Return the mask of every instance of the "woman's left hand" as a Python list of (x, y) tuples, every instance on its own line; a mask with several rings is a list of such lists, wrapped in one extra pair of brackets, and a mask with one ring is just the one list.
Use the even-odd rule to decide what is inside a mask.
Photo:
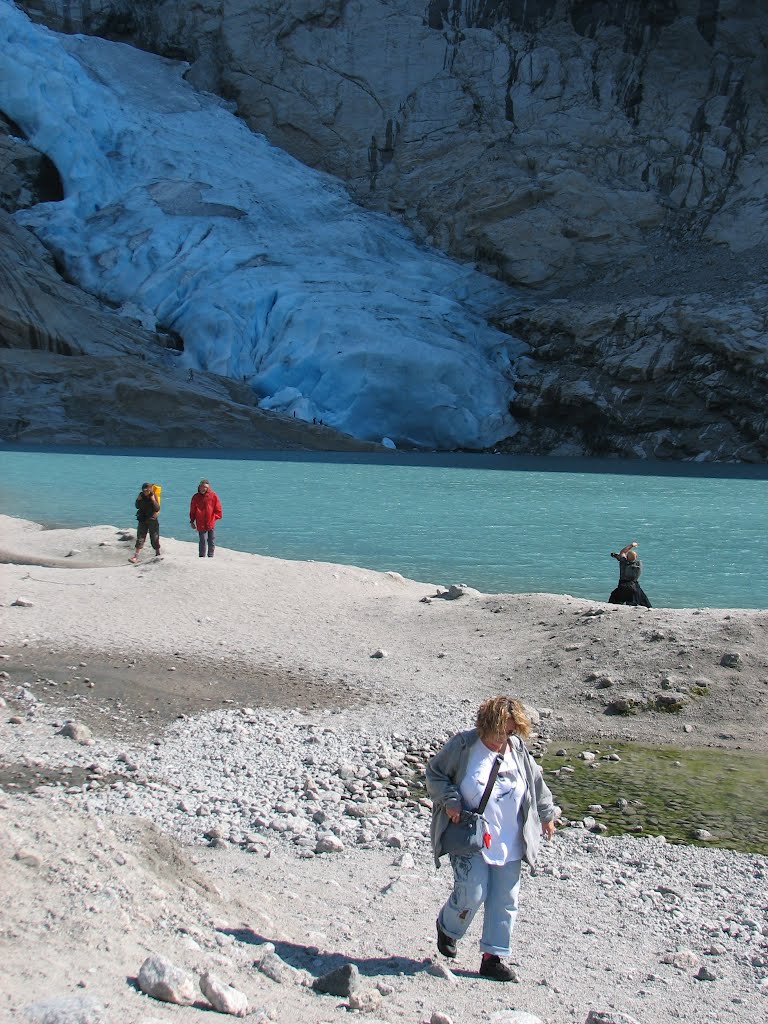
[(553, 820), (548, 822), (542, 822), (542, 834), (545, 839), (549, 840), (554, 836), (555, 832), (555, 825)]

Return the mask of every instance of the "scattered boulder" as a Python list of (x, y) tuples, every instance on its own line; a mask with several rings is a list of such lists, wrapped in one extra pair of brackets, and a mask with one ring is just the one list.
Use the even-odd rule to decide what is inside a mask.
[(261, 959), (256, 962), (256, 965), (263, 974), (271, 980), (279, 984), (283, 983), (290, 980), (291, 971), (295, 970), (280, 957), (274, 950), (271, 944), (267, 944), (270, 948), (266, 949)]
[(19, 597), (12, 602), (12, 606), (29, 608), (34, 607), (34, 603), (30, 600), (23, 597)]
[(351, 993), (348, 1000), (349, 1009), (369, 1013), (374, 1012), (379, 1009), (382, 1003), (382, 995), (376, 988)]
[(615, 699), (608, 704), (605, 709), (606, 714), (618, 715), (625, 716), (634, 714), (644, 706), (644, 702), (641, 697), (631, 694), (627, 694)]
[(717, 975), (710, 969), (706, 966), (702, 965), (694, 977), (699, 981), (713, 981), (717, 980)]
[(200, 977), (200, 989), (216, 1011), (243, 1018), (248, 1012), (248, 1001), (245, 994), (231, 986), (222, 982), (211, 972), (207, 971)]
[(336, 835), (329, 833), (319, 838), (315, 847), (315, 853), (337, 853), (344, 850), (344, 843)]
[(699, 963), (699, 958), (696, 953), (688, 949), (681, 949), (665, 954), (662, 958), (662, 962), (673, 966), (679, 969), (684, 969), (698, 967)]
[(655, 700), (657, 709), (664, 712), (673, 713), (681, 711), (689, 702), (689, 698), (686, 694), (676, 691), (657, 694)]
[(81, 744), (86, 745), (92, 743), (92, 735), (90, 729), (83, 723), (77, 722), (73, 720), (68, 720), (59, 731), (58, 735), (70, 738)]
[(312, 989), (320, 993), (332, 995), (343, 998), (347, 998), (359, 992), (361, 984), (358, 968), (354, 964), (348, 963), (315, 979), (312, 984)]
[(434, 1011), (430, 1018), (430, 1024), (453, 1024), (453, 1019), (448, 1015), (438, 1011)]
[(197, 986), (193, 977), (190, 973), (173, 965), (169, 960), (157, 954), (152, 954), (142, 963), (137, 980), (141, 991), (155, 999), (180, 1005), (191, 1005), (195, 1002)]
[(696, 828), (692, 834), (694, 839), (701, 841), (708, 841), (714, 838), (713, 834), (708, 830), (704, 828)]
[(720, 666), (737, 670), (741, 670), (742, 659), (740, 654), (735, 652), (725, 652), (720, 659)]
[(430, 959), (425, 961), (425, 970), (430, 975), (450, 981), (456, 981), (456, 977), (450, 969), (444, 962)]

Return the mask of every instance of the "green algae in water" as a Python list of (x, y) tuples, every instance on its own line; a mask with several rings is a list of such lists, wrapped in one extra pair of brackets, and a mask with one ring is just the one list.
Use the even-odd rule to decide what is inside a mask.
[[(607, 827), (607, 835), (664, 835), (670, 842), (706, 846), (715, 846), (751, 853), (768, 854), (768, 757), (718, 749), (684, 749), (602, 741), (597, 744), (569, 745), (566, 758), (549, 751), (538, 761), (565, 817), (575, 821), (589, 815)], [(594, 768), (577, 756), (582, 750), (591, 750), (598, 755)], [(713, 835), (710, 840), (696, 840), (695, 830), (704, 828)], [(605, 810), (592, 814), (588, 807), (599, 803)], [(603, 760), (611, 752), (619, 755), (620, 761)], [(573, 773), (560, 770), (567, 765), (574, 769)], [(617, 801), (628, 801), (622, 808)]]

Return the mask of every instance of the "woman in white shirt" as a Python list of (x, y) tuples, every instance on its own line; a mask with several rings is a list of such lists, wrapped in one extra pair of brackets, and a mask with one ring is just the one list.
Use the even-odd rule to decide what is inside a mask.
[(522, 859), (534, 865), (542, 836), (551, 839), (558, 810), (537, 766), (522, 742), (530, 735), (530, 722), (521, 703), (507, 695), (487, 699), (478, 710), (475, 728), (454, 735), (427, 764), (427, 790), (433, 802), (431, 836), (436, 865), (444, 854), (443, 835), (450, 821), (458, 822), (462, 809), (478, 808), (498, 753), (505, 749), (499, 772), (484, 812), (490, 838), (485, 848), (471, 855), (450, 854), (454, 877), (454, 890), (437, 917), (438, 950), (450, 959), (457, 956), (457, 942), (466, 933), (478, 909), (484, 905), (480, 975), (499, 981), (516, 981), (515, 972), (503, 958), (509, 957), (511, 936), (516, 919)]

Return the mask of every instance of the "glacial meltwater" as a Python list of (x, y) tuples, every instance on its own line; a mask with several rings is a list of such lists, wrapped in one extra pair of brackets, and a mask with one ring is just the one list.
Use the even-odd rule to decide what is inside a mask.
[[(736, 750), (704, 749), (680, 749), (601, 740), (591, 745), (567, 743), (561, 748), (551, 743), (541, 762), (546, 779), (565, 815), (570, 820), (594, 819), (595, 827), (604, 826), (606, 834), (664, 835), (669, 841), (701, 845), (714, 845), (744, 852), (768, 854), (768, 757)], [(598, 755), (591, 764), (579, 758), (579, 753), (587, 749)], [(567, 749), (566, 755), (556, 756), (557, 749)]]
[(223, 500), (224, 518), (216, 529), (219, 546), (286, 558), (335, 562), (398, 572), (410, 578), (438, 585), (463, 583), (487, 593), (549, 592), (605, 601), (617, 580), (617, 565), (609, 553), (636, 539), (643, 566), (642, 584), (655, 607), (768, 607), (768, 583), (758, 564), (759, 545), (768, 531), (768, 467), (467, 455), (230, 452), (194, 450), (48, 450), (20, 445), (0, 448), (0, 512), (55, 526), (106, 524), (135, 527), (134, 500), (143, 480), (162, 484), (161, 532), (167, 537), (195, 541), (188, 521), (189, 499), (204, 476)]

